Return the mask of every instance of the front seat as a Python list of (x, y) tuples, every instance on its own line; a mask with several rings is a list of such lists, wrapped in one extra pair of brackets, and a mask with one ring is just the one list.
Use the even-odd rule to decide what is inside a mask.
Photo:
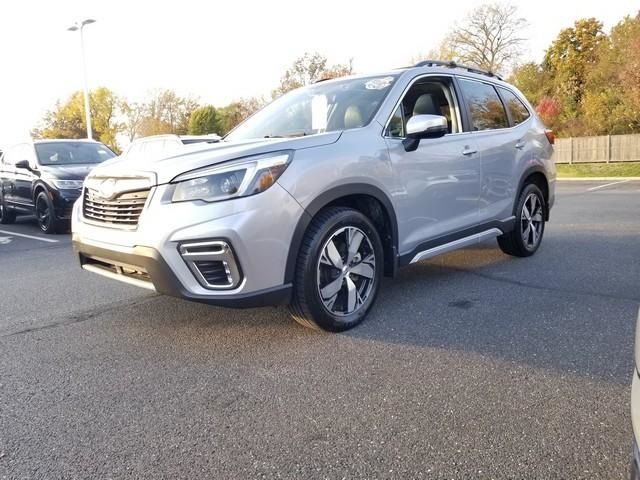
[(413, 111), (413, 115), (423, 115), (427, 114), (432, 115), (441, 115), (440, 109), (434, 101), (432, 94), (422, 94), (416, 101), (414, 105)]
[(345, 110), (344, 119), (344, 129), (349, 129), (361, 127), (364, 125), (364, 122), (360, 108), (356, 105), (352, 104)]

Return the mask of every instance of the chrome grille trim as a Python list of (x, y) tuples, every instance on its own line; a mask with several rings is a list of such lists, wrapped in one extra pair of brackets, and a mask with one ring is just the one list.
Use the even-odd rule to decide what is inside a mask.
[(90, 188), (85, 188), (83, 195), (83, 199), (82, 210), (84, 218), (92, 223), (118, 228), (136, 229), (140, 216), (150, 195), (150, 189), (132, 192), (126, 192), (109, 199), (102, 198), (97, 191)]

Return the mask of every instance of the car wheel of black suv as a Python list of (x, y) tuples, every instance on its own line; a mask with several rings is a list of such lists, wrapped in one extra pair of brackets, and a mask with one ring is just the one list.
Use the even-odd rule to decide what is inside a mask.
[(374, 303), (382, 277), (384, 264), (382, 244), (377, 230), (368, 218), (358, 211), (349, 208), (335, 207), (320, 212), (313, 220), (306, 233), (299, 253), (296, 269), (293, 300), (290, 309), (293, 319), (307, 327), (337, 332), (352, 328), (362, 321)]
[(35, 207), (35, 212), (40, 229), (47, 234), (53, 234), (59, 232), (62, 228), (62, 222), (57, 218), (54, 206), (49, 196), (46, 192), (42, 191), (36, 196)]
[(510, 255), (521, 257), (527, 257), (533, 255), (539, 247), (544, 233), (545, 225), (545, 218), (546, 206), (544, 197), (538, 186), (534, 184), (529, 184), (524, 187), (521, 193), (516, 207), (515, 214), (516, 219), (514, 228), (512, 232), (498, 237), (498, 243), (502, 251)]
[(0, 224), (11, 224), (15, 222), (16, 218), (16, 213), (7, 207), (4, 199), (4, 195), (0, 192)]

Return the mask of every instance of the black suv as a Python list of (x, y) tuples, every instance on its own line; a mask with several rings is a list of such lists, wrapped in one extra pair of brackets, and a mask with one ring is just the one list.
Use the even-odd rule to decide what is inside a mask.
[(5, 150), (0, 163), (0, 224), (9, 224), (14, 222), (17, 214), (35, 214), (40, 227), (44, 233), (56, 233), (68, 225), (73, 204), (80, 195), (84, 179), (94, 166), (115, 156), (111, 150), (101, 143), (90, 140), (42, 140), (29, 143), (17, 144)]

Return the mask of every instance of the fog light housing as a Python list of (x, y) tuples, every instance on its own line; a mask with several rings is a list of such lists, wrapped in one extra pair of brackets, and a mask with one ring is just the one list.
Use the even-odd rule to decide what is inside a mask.
[(183, 243), (179, 245), (179, 253), (197, 280), (204, 288), (217, 290), (224, 289), (232, 289), (237, 287), (242, 281), (242, 273), (231, 246), (226, 242), (222, 240), (214, 240), (210, 241), (203, 241)]

